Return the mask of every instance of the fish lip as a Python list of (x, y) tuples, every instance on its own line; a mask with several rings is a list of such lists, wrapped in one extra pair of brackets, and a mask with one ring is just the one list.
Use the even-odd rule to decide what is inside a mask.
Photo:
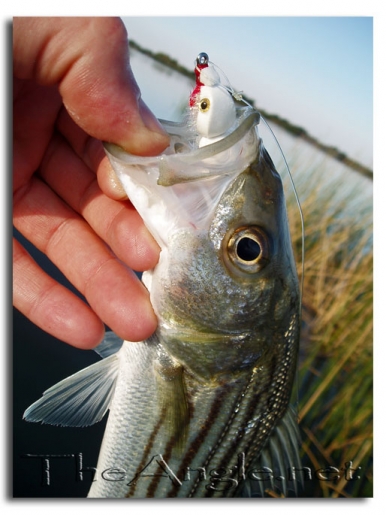
[[(106, 142), (102, 142), (106, 152), (116, 159), (128, 165), (138, 165), (147, 168), (153, 166), (159, 167), (159, 171), (158, 184), (162, 186), (168, 186), (179, 183), (193, 180), (202, 179), (202, 172), (197, 177), (195, 174), (186, 176), (175, 171), (188, 166), (196, 166), (200, 163), (204, 163), (206, 167), (216, 175), (224, 172), (224, 168), (218, 171), (218, 165), (210, 165), (210, 159), (231, 148), (243, 139), (247, 134), (250, 131), (258, 125), (260, 121), (260, 113), (251, 107), (248, 107), (239, 109), (238, 125), (235, 129), (222, 139), (199, 148), (194, 148), (183, 139), (187, 137), (183, 132), (184, 126), (186, 131), (186, 124), (160, 120), (161, 123), (171, 138), (171, 143), (164, 153), (157, 156), (144, 157), (130, 154), (114, 143)], [(188, 151), (175, 151), (178, 146)], [(255, 157), (253, 156), (250, 161)]]

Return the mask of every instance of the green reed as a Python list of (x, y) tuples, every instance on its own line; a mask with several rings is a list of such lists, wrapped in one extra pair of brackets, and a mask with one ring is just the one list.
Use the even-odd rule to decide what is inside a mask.
[[(373, 293), (372, 200), (369, 194), (364, 194), (362, 178), (356, 185), (356, 173), (351, 171), (339, 173), (327, 172), (323, 163), (315, 167), (310, 163), (303, 163), (300, 158), (291, 162), (305, 221), (305, 253), (302, 313), (303, 323), (299, 364), (298, 390), (297, 394), (299, 418), (302, 436), (302, 463), (311, 469), (312, 480), (305, 480), (304, 497), (372, 497), (372, 470), (373, 356), (372, 351)], [(294, 197), (291, 193), (288, 197), (288, 211), (295, 252), (299, 257), (301, 248), (301, 234), (300, 221)], [(286, 176), (285, 187), (289, 192), (288, 180)], [(302, 273), (300, 259), (298, 273)]]

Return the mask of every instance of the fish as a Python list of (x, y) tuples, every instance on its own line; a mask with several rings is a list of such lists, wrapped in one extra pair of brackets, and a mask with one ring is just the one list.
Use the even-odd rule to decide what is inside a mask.
[(293, 471), (300, 469), (298, 422), (290, 400), (296, 375), (300, 327), (300, 299), (299, 284), (291, 242), (282, 181), (259, 135), (260, 113), (229, 88), (206, 54), (201, 52), (196, 61), (196, 87), (189, 100), (188, 117), (181, 123), (160, 120), (171, 139), (168, 149), (160, 156), (142, 157), (130, 155), (114, 144), (104, 143), (111, 164), (132, 202), (161, 249), (159, 263), (142, 277), (158, 320), (157, 331), (143, 342), (123, 341), (112, 332), (107, 332), (104, 341), (95, 349), (102, 359), (51, 387), (23, 413), (26, 421), (81, 427), (97, 423), (109, 412), (95, 475), (88, 498), (183, 498), (264, 496), (271, 489), (286, 495), (300, 487)]

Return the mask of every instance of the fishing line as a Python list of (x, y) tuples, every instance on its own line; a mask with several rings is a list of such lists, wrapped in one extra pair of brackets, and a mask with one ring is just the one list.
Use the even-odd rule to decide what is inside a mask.
[[(300, 315), (300, 322), (301, 320), (302, 304), (304, 281), (304, 274), (305, 252), (305, 242), (304, 219), (303, 214), (299, 198), (296, 189), (295, 185), (288, 163), (286, 159), (283, 151), (273, 131), (268, 123), (260, 113), (261, 118), (273, 137), (278, 147), (285, 164), (290, 180), (294, 193), (300, 217), (302, 237), (301, 242), (301, 256), (302, 264), (301, 268), (300, 291), (300, 303), (299, 307)], [(299, 392), (300, 388), (299, 379), (299, 361), (298, 364), (296, 378), (296, 405), (297, 413), (299, 410)]]
[[(260, 116), (266, 126), (274, 139), (282, 157), (287, 171), (288, 173), (296, 201), (300, 218), (301, 230), (301, 270), (299, 300), (299, 314), (301, 319), (304, 282), (305, 254), (305, 238), (304, 219), (300, 201), (290, 169), (284, 153), (274, 132), (260, 112)], [(223, 88), (229, 92), (235, 100), (243, 103), (252, 109), (255, 109), (250, 103), (243, 98), (242, 93), (235, 90), (232, 86), (228, 78), (221, 68), (211, 61), (207, 61), (215, 70), (220, 78), (220, 82), (219, 86)], [(297, 392), (297, 399), (296, 404), (298, 409), (299, 401), (299, 373), (296, 374)]]
[[(300, 201), (298, 196), (293, 178), (287, 161), (285, 157), (284, 153), (274, 132), (260, 112), (260, 118), (261, 118), (273, 137), (278, 147), (288, 173), (295, 197), (298, 208), (300, 218), (302, 235), (301, 240), (301, 261), (302, 263), (301, 268), (300, 291), (300, 301), (299, 309), (301, 314), (302, 305), (304, 278), (305, 248), (305, 240), (304, 219)], [(242, 97), (242, 93), (235, 90), (230, 83), (224, 72), (216, 65), (213, 62), (209, 61), (212, 66), (216, 69), (221, 79), (221, 85), (234, 97), (236, 101), (240, 101), (252, 109), (255, 109), (249, 102)]]
[[(300, 312), (301, 312), (303, 292), (304, 278), (305, 247), (304, 218), (300, 202), (292, 175), (287, 161), (285, 157), (284, 153), (274, 132), (260, 112), (260, 118), (261, 118), (273, 137), (278, 147), (288, 173), (295, 197), (300, 217), (302, 235), (301, 246), (301, 258), (302, 264), (301, 269), (300, 292)], [(236, 101), (240, 101), (252, 109), (255, 109), (249, 102), (244, 99), (241, 92), (235, 90), (230, 83), (230, 82), (223, 70), (211, 61), (208, 61), (216, 70), (220, 78), (220, 85), (229, 92)]]
[(299, 212), (300, 219), (301, 225), (302, 236), (301, 243), (301, 255), (302, 265), (301, 270), (300, 293), (300, 313), (302, 306), (303, 289), (304, 283), (304, 273), (305, 251), (305, 242), (304, 219), (303, 214), (299, 198), (296, 189), (295, 185), (288, 163), (286, 159), (283, 151), (273, 131), (268, 123), (260, 113), (261, 118), (272, 135), (278, 147), (285, 164), (290, 180), (294, 193)]

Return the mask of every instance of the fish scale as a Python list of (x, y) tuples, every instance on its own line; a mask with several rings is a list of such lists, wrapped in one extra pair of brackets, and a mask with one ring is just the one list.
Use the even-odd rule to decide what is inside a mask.
[[(266, 484), (261, 477), (261, 470), (272, 470), (269, 487), (279, 478), (278, 488), (283, 494), (298, 487), (288, 479), (291, 467), (299, 467), (297, 422), (289, 403), (296, 370), (300, 324), (300, 301), (298, 280), (293, 255), (281, 179), (256, 130), (260, 116), (253, 108), (233, 99), (228, 86), (223, 85), (214, 67), (201, 56), (196, 72), (198, 82), (190, 101), (189, 121), (179, 124), (162, 121), (171, 138), (170, 148), (160, 156), (144, 158), (130, 155), (112, 144), (105, 144), (107, 154), (130, 199), (161, 248), (160, 260), (155, 268), (142, 274), (159, 324), (154, 335), (144, 342), (123, 342), (110, 332), (97, 350), (103, 359), (50, 389), (24, 413), (25, 420), (80, 426), (96, 423), (109, 411), (108, 419), (98, 461), (96, 476), (88, 497), (157, 498), (174, 497), (223, 497), (264, 495)], [(191, 133), (194, 126), (203, 128), (206, 134)], [(223, 109), (216, 123), (204, 117), (216, 116)], [(224, 122), (224, 134), (218, 134)]]

